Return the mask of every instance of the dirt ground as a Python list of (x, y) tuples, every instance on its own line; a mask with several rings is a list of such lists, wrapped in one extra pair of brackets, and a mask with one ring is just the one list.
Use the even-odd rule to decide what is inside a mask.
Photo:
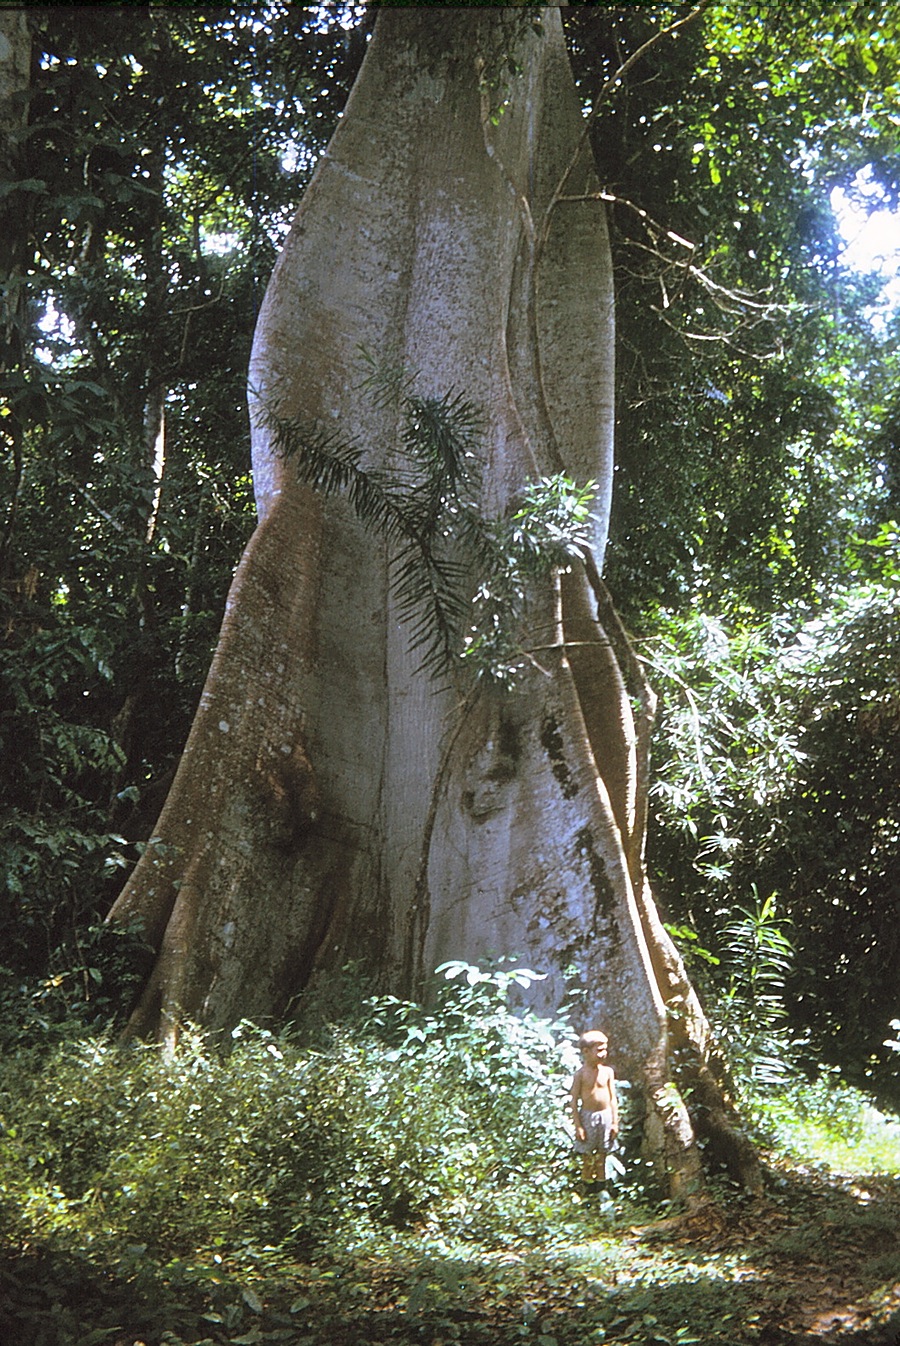
[(509, 1243), (492, 1251), (476, 1245), (445, 1250), (413, 1236), (404, 1243), (310, 1259), (266, 1261), (248, 1275), (248, 1264), (153, 1264), (143, 1257), (112, 1265), (87, 1250), (62, 1252), (51, 1245), (0, 1250), (0, 1346), (272, 1346), (607, 1346), (900, 1346), (900, 1178), (841, 1178), (787, 1166), (772, 1166), (764, 1198), (723, 1195), (691, 1216), (629, 1224), (627, 1209), (580, 1208), (567, 1236), (551, 1246), (511, 1230)]
[(713, 1207), (689, 1218), (632, 1229), (627, 1236), (638, 1246), (668, 1246), (682, 1254), (729, 1255), (757, 1274), (758, 1295), (753, 1322), (734, 1327), (742, 1340), (755, 1340), (763, 1346), (839, 1346), (900, 1346), (900, 1178), (880, 1176), (861, 1178), (827, 1176), (794, 1168), (774, 1172), (768, 1195), (751, 1204)]

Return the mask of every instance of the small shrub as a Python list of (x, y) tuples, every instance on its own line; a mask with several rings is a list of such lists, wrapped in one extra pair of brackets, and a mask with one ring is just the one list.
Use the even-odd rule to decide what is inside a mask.
[(724, 951), (723, 968), (729, 980), (712, 1002), (712, 1014), (718, 1045), (725, 1055), (741, 1091), (753, 1094), (781, 1086), (789, 1076), (795, 1061), (784, 996), (785, 979), (793, 967), (794, 951), (776, 907), (775, 893), (761, 901), (754, 887), (754, 907), (739, 909), (721, 933)]
[(116, 926), (100, 923), (84, 927), (70, 943), (53, 950), (44, 976), (17, 975), (10, 967), (0, 966), (0, 1049), (8, 1051), (30, 1044), (40, 1044), (46, 1049), (58, 1042), (69, 1040), (81, 1033), (100, 1033), (123, 1021), (156, 956), (144, 940), (141, 925), (137, 922)]

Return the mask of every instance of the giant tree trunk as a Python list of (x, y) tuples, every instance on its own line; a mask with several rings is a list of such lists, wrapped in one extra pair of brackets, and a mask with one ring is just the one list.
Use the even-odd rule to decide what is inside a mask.
[[(506, 10), (384, 9), (341, 124), (310, 185), (272, 278), (258, 324), (250, 376), (259, 523), (234, 580), (217, 653), (179, 772), (151, 843), (112, 915), (140, 916), (160, 954), (132, 1021), (133, 1031), (167, 1033), (186, 1015), (215, 1026), (277, 1013), (309, 978), (355, 956), (380, 967), (385, 985), (407, 992), (442, 959), (512, 953), (550, 975), (541, 983), (544, 1007), (556, 1007), (572, 969), (585, 994), (584, 1026), (604, 1024), (621, 1068), (644, 1086), (652, 1144), (679, 1192), (699, 1184), (699, 1157), (685, 1108), (670, 1082), (666, 1000), (684, 992), (643, 879), (645, 740), (633, 718), (631, 692), (650, 703), (599, 580), (612, 480), (613, 298), (605, 216), (598, 201), (550, 202), (575, 156), (567, 197), (596, 190), (557, 10)], [(420, 669), (390, 590), (388, 548), (341, 502), (323, 502), (270, 446), (271, 412), (365, 446), (370, 463), (391, 461), (397, 451), (399, 410), (372, 398), (362, 385), (361, 348), (409, 371), (422, 395), (462, 392), (483, 416), (483, 511), (501, 514), (529, 477), (559, 470), (599, 484), (593, 558), (533, 599), (528, 635), (532, 669), (512, 694), (438, 685)], [(691, 1039), (702, 1059), (703, 1019), (693, 1001)], [(505, 75), (508, 52), (525, 73)]]

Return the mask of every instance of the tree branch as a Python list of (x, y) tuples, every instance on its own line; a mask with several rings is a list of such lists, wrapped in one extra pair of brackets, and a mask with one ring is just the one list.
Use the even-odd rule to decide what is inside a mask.
[(535, 262), (539, 259), (549, 234), (552, 213), (562, 198), (566, 186), (582, 153), (592, 127), (604, 104), (629, 71), (660, 41), (677, 33), (696, 19), (710, 5), (710, 0), (701, 0), (690, 12), (667, 27), (658, 30), (628, 57), (604, 83), (596, 97), (582, 129), (577, 145), (564, 172), (557, 185), (546, 208), (537, 242)]

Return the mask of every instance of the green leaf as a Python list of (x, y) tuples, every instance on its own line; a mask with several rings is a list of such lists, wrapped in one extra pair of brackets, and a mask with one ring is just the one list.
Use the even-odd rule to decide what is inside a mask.
[(40, 179), (31, 178), (15, 181), (7, 181), (0, 184), (0, 199), (18, 192), (40, 195), (46, 195), (48, 190), (47, 181)]

